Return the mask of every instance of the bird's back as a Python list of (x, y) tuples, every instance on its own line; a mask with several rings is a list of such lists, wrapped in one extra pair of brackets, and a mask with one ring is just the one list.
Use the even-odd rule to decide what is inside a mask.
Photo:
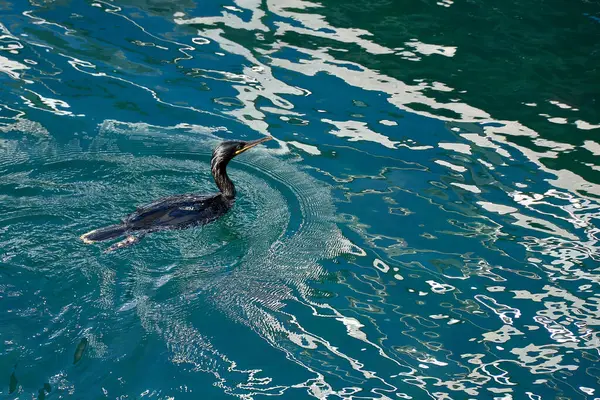
[(129, 230), (144, 230), (148, 231), (164, 229), (170, 229), (185, 228), (194, 225), (202, 225), (213, 221), (227, 212), (232, 207), (232, 201), (226, 199), (221, 193), (210, 195), (187, 194), (164, 198), (144, 206), (138, 208), (137, 211), (128, 216), (124, 222)]

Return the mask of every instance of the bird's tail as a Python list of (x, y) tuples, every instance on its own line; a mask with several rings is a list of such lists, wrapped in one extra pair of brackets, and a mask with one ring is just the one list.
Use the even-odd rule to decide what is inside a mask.
[(125, 225), (122, 224), (118, 225), (114, 225), (94, 230), (87, 233), (81, 236), (80, 238), (84, 243), (89, 244), (95, 242), (102, 241), (119, 237), (126, 233), (127, 229)]

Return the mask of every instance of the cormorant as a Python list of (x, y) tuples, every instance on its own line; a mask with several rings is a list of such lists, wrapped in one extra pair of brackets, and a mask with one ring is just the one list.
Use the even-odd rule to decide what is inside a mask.
[(240, 141), (226, 141), (219, 144), (213, 151), (211, 161), (211, 170), (215, 183), (221, 192), (210, 195), (188, 194), (173, 196), (164, 198), (145, 206), (140, 207), (133, 213), (124, 219), (122, 223), (94, 230), (85, 234), (80, 237), (83, 242), (87, 244), (126, 236), (126, 238), (107, 249), (109, 251), (128, 246), (138, 242), (145, 233), (169, 229), (182, 229), (207, 224), (217, 219), (227, 213), (234, 203), (236, 193), (235, 188), (226, 171), (226, 167), (230, 160), (249, 149), (259, 144), (272, 139), (272, 137), (267, 137), (248, 142)]

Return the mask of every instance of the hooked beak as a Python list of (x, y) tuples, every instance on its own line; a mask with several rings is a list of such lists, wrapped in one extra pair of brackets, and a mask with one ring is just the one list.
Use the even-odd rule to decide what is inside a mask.
[(273, 139), (273, 137), (269, 136), (253, 141), (245, 143), (247, 144), (241, 149), (236, 151), (235, 154), (236, 156), (240, 154), (253, 147), (257, 146), (257, 145), (262, 143)]

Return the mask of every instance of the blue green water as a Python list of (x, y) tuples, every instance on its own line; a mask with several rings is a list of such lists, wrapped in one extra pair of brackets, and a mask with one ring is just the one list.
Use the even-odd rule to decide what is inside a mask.
[[(286, 399), (594, 399), (600, 397), (600, 268), (600, 137), (600, 4), (592, 1), (388, 0), (345, 2), (334, 0), (199, 1), (185, 0), (0, 0), (0, 393), (2, 398), (93, 399), (256, 399), (274, 396)], [(139, 206), (176, 193), (216, 191), (209, 172), (210, 151), (221, 139), (255, 139), (268, 134), (277, 139), (236, 158), (228, 168), (240, 196), (230, 214), (203, 228), (155, 233), (130, 248), (104, 254), (107, 244), (85, 245), (78, 238), (87, 231), (116, 222)], [(88, 346), (75, 355), (83, 339)]]

